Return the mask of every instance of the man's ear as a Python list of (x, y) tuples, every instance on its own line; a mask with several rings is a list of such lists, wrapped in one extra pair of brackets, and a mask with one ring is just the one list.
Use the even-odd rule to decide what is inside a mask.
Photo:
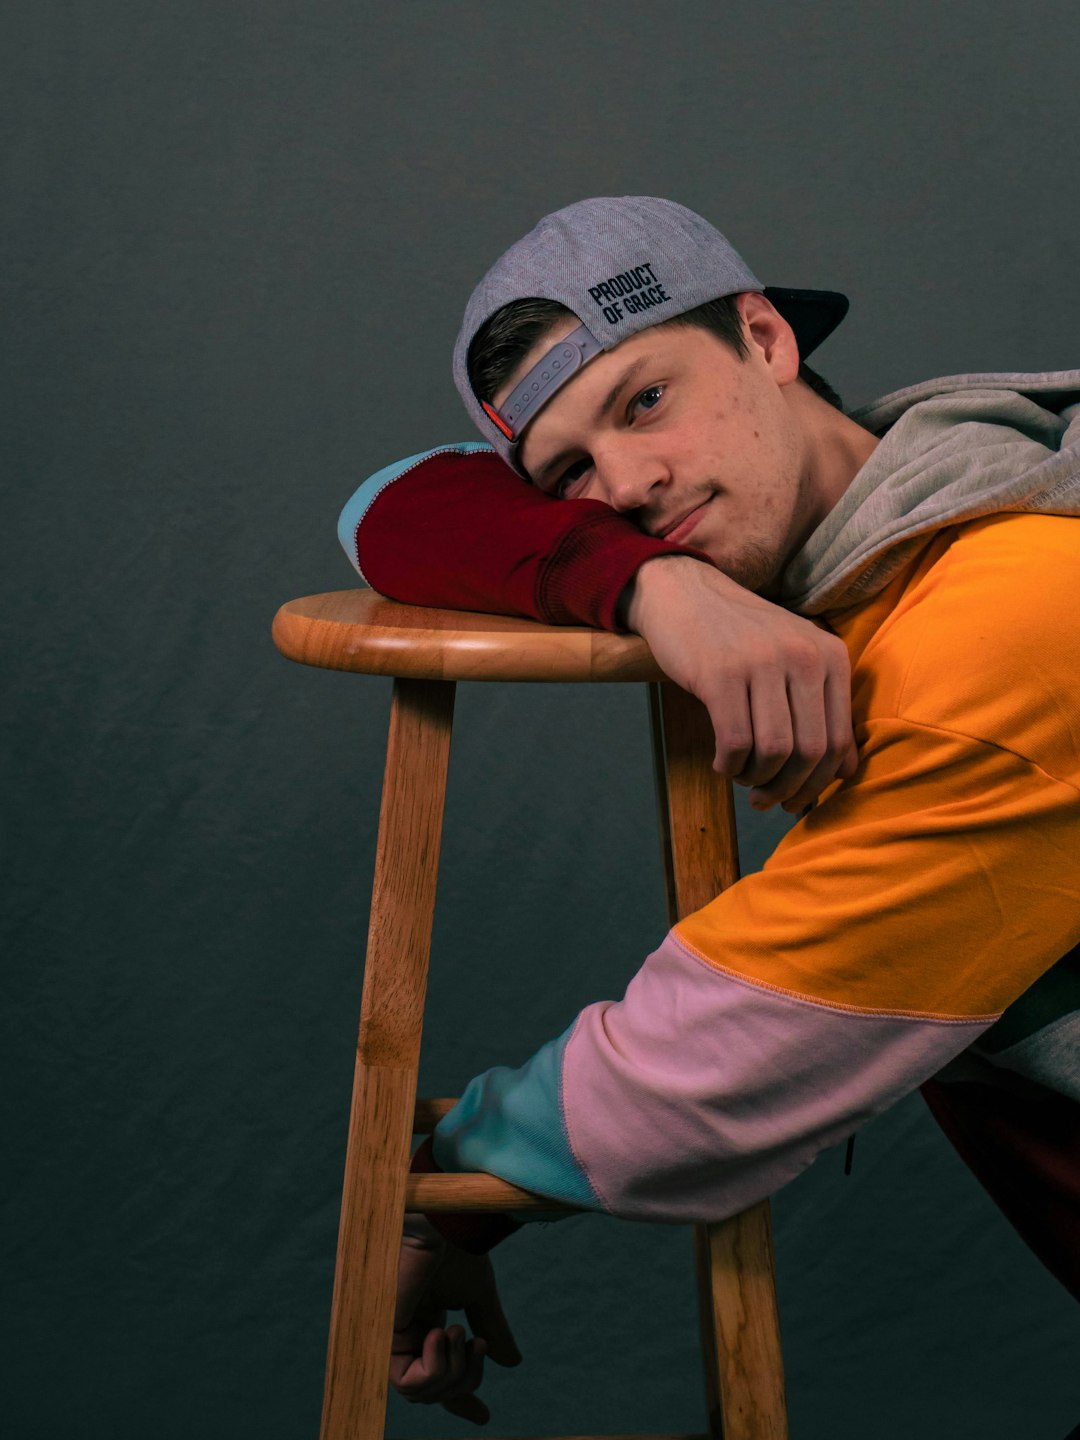
[(800, 360), (797, 343), (791, 326), (768, 299), (760, 292), (741, 292), (736, 297), (736, 305), (743, 323), (744, 336), (751, 349), (766, 365), (778, 385), (787, 385), (797, 378)]

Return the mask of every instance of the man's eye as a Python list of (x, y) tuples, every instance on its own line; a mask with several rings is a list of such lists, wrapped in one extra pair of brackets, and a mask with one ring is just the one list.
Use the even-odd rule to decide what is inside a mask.
[(664, 393), (665, 387), (661, 385), (653, 385), (640, 392), (633, 401), (630, 408), (632, 414), (639, 408), (646, 410), (651, 410), (658, 404)]
[(591, 462), (586, 458), (569, 467), (557, 480), (554, 487), (554, 494), (560, 498), (564, 498), (568, 491), (573, 485), (588, 469)]

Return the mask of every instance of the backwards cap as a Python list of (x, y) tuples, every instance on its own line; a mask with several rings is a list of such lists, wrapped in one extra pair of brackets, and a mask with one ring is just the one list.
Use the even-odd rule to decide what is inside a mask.
[[(848, 299), (837, 292), (764, 287), (724, 236), (698, 214), (677, 203), (655, 197), (627, 196), (589, 198), (547, 215), (492, 266), (471, 295), (454, 350), (454, 381), (475, 424), (500, 455), (524, 475), (517, 455), (522, 433), (531, 419), (580, 367), (634, 334), (717, 298), (746, 291), (762, 292), (792, 326), (803, 359), (837, 327), (848, 309)], [(481, 325), (509, 301), (534, 297), (560, 302), (583, 322), (569, 336), (550, 347), (498, 409), (476, 397), (468, 380), (467, 351)]]

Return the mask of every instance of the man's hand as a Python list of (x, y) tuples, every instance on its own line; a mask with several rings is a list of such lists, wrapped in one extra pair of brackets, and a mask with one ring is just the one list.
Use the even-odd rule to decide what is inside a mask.
[(849, 659), (843, 642), (822, 628), (752, 593), (707, 563), (685, 556), (662, 556), (641, 566), (624, 599), (626, 625), (645, 638), (666, 675), (706, 704), (717, 736), (714, 769), (738, 784), (752, 786), (750, 801), (763, 810), (779, 801), (787, 812), (799, 812), (836, 778), (852, 776), (858, 764), (851, 720)]
[[(475, 1393), (482, 1380), (484, 1355), (504, 1366), (516, 1366), (522, 1359), (502, 1309), (489, 1256), (473, 1256), (446, 1241), (421, 1214), (407, 1213), (400, 1258), (389, 1381), (404, 1398), (414, 1403), (441, 1403), (448, 1412), (481, 1425), (491, 1417), (486, 1406)], [(445, 1328), (447, 1309), (463, 1308), (474, 1337), (467, 1341), (462, 1324)]]

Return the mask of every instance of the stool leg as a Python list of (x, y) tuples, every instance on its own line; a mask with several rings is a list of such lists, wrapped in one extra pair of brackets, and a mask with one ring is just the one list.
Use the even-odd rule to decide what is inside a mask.
[(451, 682), (396, 680), (394, 685), (380, 817), (343, 1190), (324, 1394), (321, 1440), (383, 1440), (391, 1342), (409, 1151), (412, 1130), (455, 686)]
[[(697, 1281), (710, 1434), (717, 1440), (787, 1440), (788, 1433), (774, 1272), (769, 1205), (767, 1199), (728, 1220), (694, 1226)], [(670, 923), (702, 907), (738, 878), (737, 838), (731, 787), (711, 769), (716, 744), (708, 712), (699, 701), (670, 682), (648, 686), (662, 846)]]

